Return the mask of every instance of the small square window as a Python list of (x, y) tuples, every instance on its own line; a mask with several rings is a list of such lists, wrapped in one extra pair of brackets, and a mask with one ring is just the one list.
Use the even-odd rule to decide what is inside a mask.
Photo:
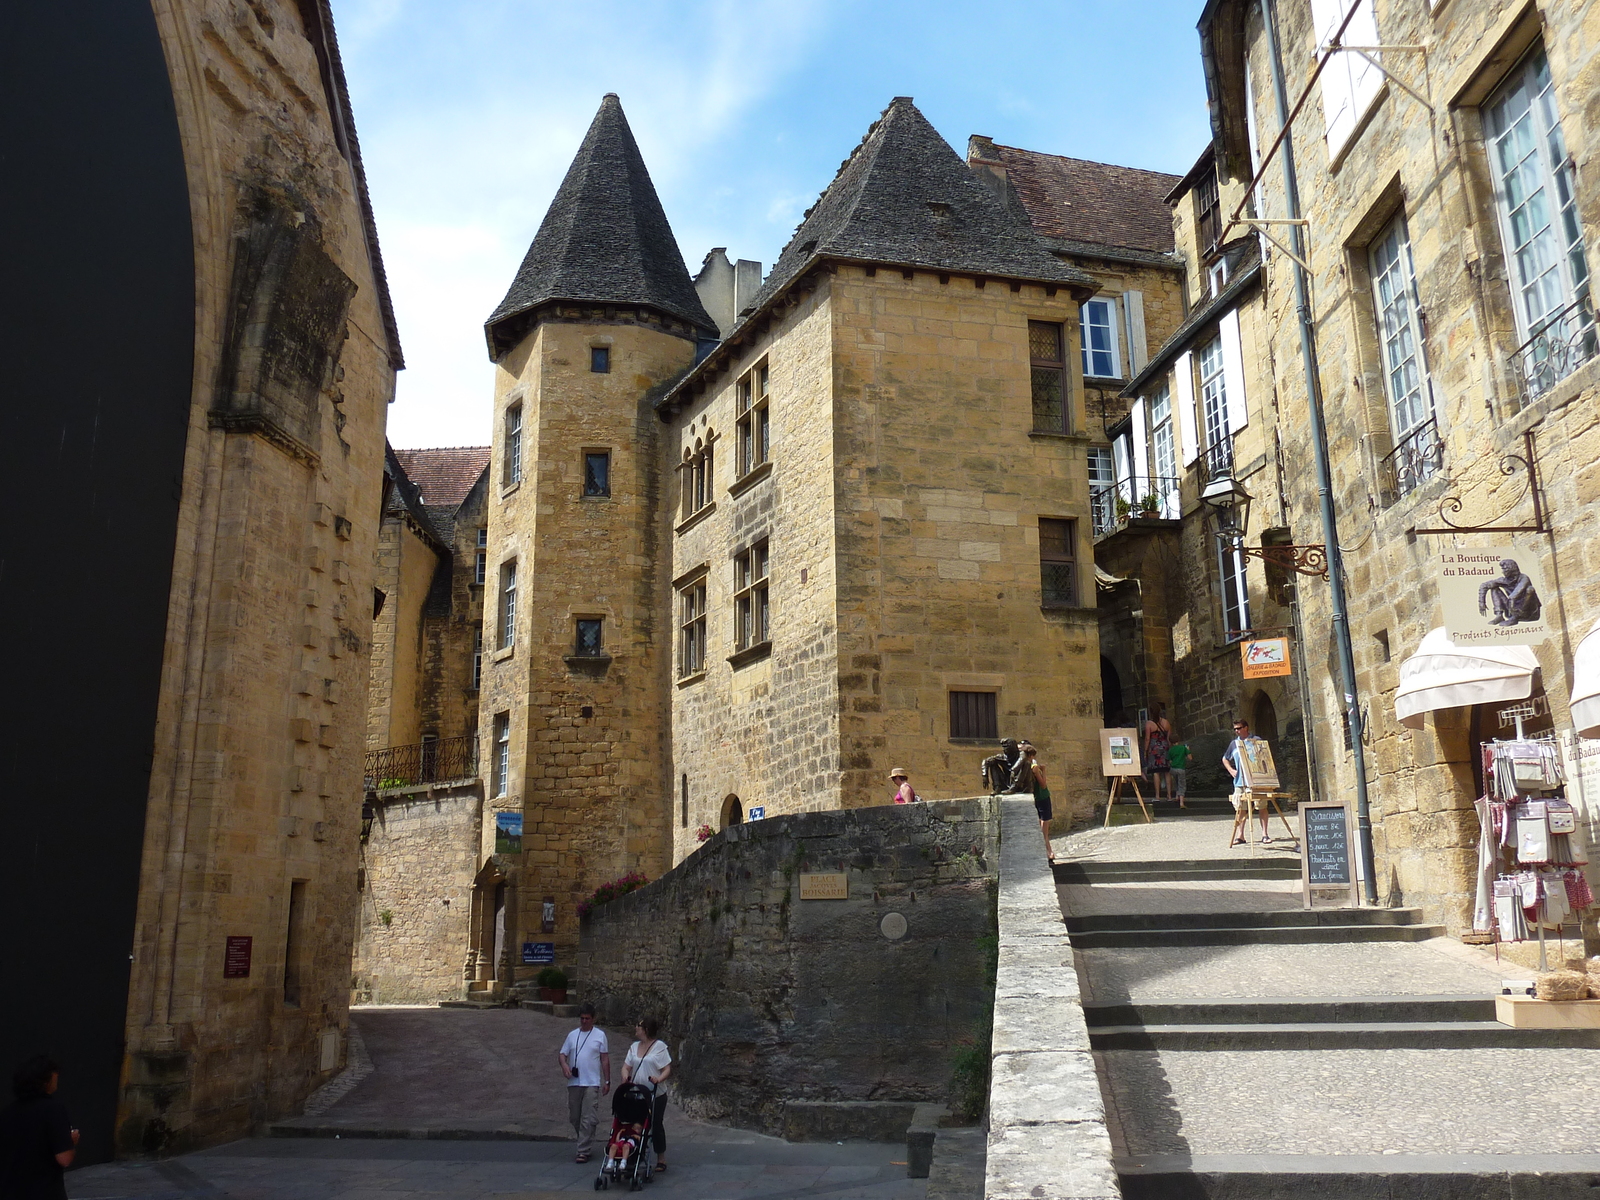
[(591, 347), (591, 371), (595, 373), (608, 373), (610, 369), (610, 351), (608, 347)]
[(587, 497), (610, 497), (610, 451), (591, 451), (585, 453), (585, 469), (583, 495)]
[(950, 738), (955, 739), (981, 739), (992, 740), (998, 738), (997, 695), (993, 692), (961, 692), (951, 691), (949, 695), (950, 721)]
[(598, 618), (581, 618), (576, 620), (576, 637), (575, 654), (579, 657), (600, 657), (603, 653), (603, 642), (602, 638), (603, 620)]

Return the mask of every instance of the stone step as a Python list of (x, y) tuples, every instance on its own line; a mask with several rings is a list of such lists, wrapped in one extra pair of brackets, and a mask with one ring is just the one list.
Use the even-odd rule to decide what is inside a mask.
[(1298, 1024), (1486, 1021), (1495, 1019), (1494, 996), (1439, 995), (1435, 996), (1396, 996), (1301, 998), (1200, 999), (1189, 1001), (1150, 1003), (1085, 1003), (1082, 1010), (1089, 1027), (1227, 1024)]
[(1136, 948), (1270, 944), (1274, 945), (1391, 942), (1415, 942), (1445, 935), (1442, 925), (1376, 925), (1348, 923), (1299, 927), (1265, 926), (1202, 929), (1175, 928), (1093, 931), (1068, 934), (1074, 949)]
[(1518, 1029), (1492, 1021), (1217, 1024), (1101, 1026), (1090, 1030), (1090, 1045), (1095, 1050), (1260, 1051), (1412, 1049), (1577, 1048), (1600, 1048), (1600, 1029)]
[(1299, 879), (1300, 873), (1300, 857), (1275, 853), (1269, 857), (1240, 857), (1210, 860), (1104, 861), (1058, 861), (1053, 864), (1055, 883), (1080, 885), (1100, 883), (1153, 882), (1196, 880)]
[(1415, 908), (1330, 908), (1308, 909), (1298, 907), (1261, 911), (1190, 912), (1170, 913), (1125, 913), (1065, 918), (1069, 933), (1157, 929), (1212, 929), (1278, 927), (1308, 927), (1338, 925), (1413, 925), (1422, 922), (1422, 911)]
[(1393, 1200), (1400, 1197), (1448, 1197), (1452, 1200), (1555, 1200), (1559, 1197), (1593, 1196), (1600, 1183), (1600, 1153), (1536, 1154), (1383, 1155), (1352, 1153), (1347, 1155), (1239, 1154), (1159, 1154), (1114, 1159), (1123, 1200), (1280, 1200), (1290, 1197), (1315, 1197), (1319, 1200)]

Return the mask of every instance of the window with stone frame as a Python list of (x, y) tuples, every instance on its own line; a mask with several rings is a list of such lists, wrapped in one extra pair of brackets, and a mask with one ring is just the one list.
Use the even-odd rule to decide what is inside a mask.
[(1161, 498), (1161, 514), (1163, 518), (1175, 520), (1181, 518), (1181, 507), (1177, 441), (1174, 426), (1170, 389), (1163, 382), (1159, 390), (1149, 400), (1150, 441), (1154, 472), (1152, 491)]
[(1600, 351), (1578, 202), (1575, 163), (1565, 144), (1548, 60), (1542, 44), (1536, 44), (1483, 107), (1485, 134), (1495, 186), (1496, 211), (1505, 248), (1519, 340), (1516, 364), (1531, 399)]
[(714, 435), (708, 430), (705, 437), (696, 441), (692, 449), (685, 449), (684, 460), (679, 469), (682, 493), (681, 506), (681, 518), (686, 518), (700, 511), (712, 503), (714, 496), (715, 477), (714, 472)]
[(523, 465), (523, 407), (520, 402), (507, 407), (504, 419), (503, 483), (507, 486), (519, 483), (522, 479)]
[(679, 678), (689, 678), (704, 672), (706, 664), (707, 634), (707, 578), (703, 575), (680, 589), (679, 595), (680, 613), (680, 637)]
[(514, 644), (516, 631), (517, 609), (517, 564), (514, 559), (501, 565), (498, 609), (499, 649), (510, 649)]
[(1078, 591), (1075, 520), (1041, 517), (1038, 521), (1041, 588), (1041, 604), (1045, 607), (1074, 607), (1078, 605)]
[(1433, 475), (1442, 467), (1442, 446), (1435, 426), (1431, 385), (1425, 359), (1414, 270), (1406, 220), (1402, 212), (1379, 233), (1368, 248), (1368, 263), (1372, 284), (1383, 379), (1394, 446), (1388, 458), (1397, 494), (1405, 495)]
[(474, 631), (474, 648), (472, 664), (472, 675), (471, 690), (476, 692), (481, 690), (483, 655), (483, 633), (481, 623)]
[(998, 738), (997, 693), (990, 691), (950, 691), (949, 696), (949, 737), (953, 740), (972, 740), (993, 741)]
[(737, 477), (741, 478), (770, 460), (770, 424), (769, 367), (763, 360), (736, 384), (737, 428)]
[(1082, 374), (1089, 378), (1120, 378), (1121, 374), (1117, 332), (1117, 308), (1114, 300), (1107, 298), (1096, 298), (1084, 302), (1080, 308), (1080, 330), (1082, 342)]
[(481, 585), (486, 583), (488, 554), (487, 555), (487, 528), (479, 528), (477, 532), (476, 543), (477, 547), (474, 576), (474, 583)]
[(575, 633), (574, 654), (578, 657), (600, 657), (604, 656), (603, 618), (594, 617), (586, 618), (575, 618)]
[(770, 641), (769, 542), (762, 540), (734, 558), (734, 608), (735, 650), (744, 650)]
[(1088, 450), (1088, 470), (1090, 503), (1093, 535), (1097, 537), (1109, 532), (1116, 526), (1115, 500), (1116, 496), (1116, 478), (1113, 453), (1110, 446), (1090, 446)]
[(1230, 476), (1233, 464), (1231, 435), (1229, 430), (1228, 401), (1222, 340), (1220, 334), (1200, 349), (1198, 359), (1202, 405), (1205, 464), (1208, 478), (1213, 479)]
[(1230, 643), (1240, 640), (1251, 628), (1248, 596), (1247, 559), (1240, 548), (1226, 543), (1218, 537), (1217, 548), (1224, 641)]
[(497, 797), (506, 795), (509, 781), (510, 727), (510, 712), (503, 712), (495, 715), (493, 719), (493, 731), (494, 739), (491, 786), (492, 794)]
[(611, 364), (610, 348), (602, 346), (591, 347), (591, 373), (609, 373)]
[(1036, 432), (1071, 433), (1069, 394), (1066, 372), (1064, 331), (1060, 323), (1028, 321), (1028, 330), (1030, 356), (1033, 427)]
[(1216, 246), (1220, 236), (1221, 226), (1220, 198), (1216, 172), (1214, 168), (1205, 172), (1196, 183), (1193, 190), (1194, 214), (1197, 244), (1202, 255), (1208, 255)]
[(584, 471), (583, 496), (589, 498), (611, 496), (610, 474), (611, 470), (611, 453), (607, 450), (585, 450), (584, 455)]

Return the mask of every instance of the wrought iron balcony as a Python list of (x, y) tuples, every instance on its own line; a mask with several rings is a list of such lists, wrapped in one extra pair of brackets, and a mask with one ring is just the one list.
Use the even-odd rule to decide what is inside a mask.
[(477, 773), (477, 742), (473, 735), (441, 739), (431, 739), (415, 745), (393, 746), (365, 752), (365, 785), (368, 790), (394, 788), (475, 777)]
[(1403, 497), (1442, 470), (1444, 450), (1435, 419), (1429, 418), (1402, 438), (1382, 461), (1383, 468), (1390, 482), (1396, 498)]
[(1141, 515), (1176, 520), (1181, 516), (1180, 486), (1181, 480), (1175, 477), (1138, 475), (1110, 484), (1091, 486), (1090, 495), (1093, 535), (1099, 537), (1112, 531), (1128, 517)]
[(1512, 353), (1512, 363), (1524, 404), (1532, 402), (1600, 351), (1600, 333), (1590, 297), (1586, 294), (1568, 306), (1542, 321), (1532, 336)]

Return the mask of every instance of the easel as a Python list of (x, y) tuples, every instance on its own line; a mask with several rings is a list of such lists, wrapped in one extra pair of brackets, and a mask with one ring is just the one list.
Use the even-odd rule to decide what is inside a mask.
[[(1263, 826), (1267, 827), (1270, 820), (1269, 813), (1275, 813), (1284, 827), (1287, 840), (1299, 845), (1299, 840), (1278, 804), (1279, 799), (1292, 799), (1291, 793), (1275, 790), (1243, 788), (1236, 790), (1241, 799), (1230, 838), (1230, 847), (1243, 839), (1252, 849), (1257, 844), (1253, 836), (1253, 820), (1258, 817), (1263, 818)], [(1240, 839), (1241, 825), (1246, 836)]]
[(1109, 827), (1113, 806), (1118, 800), (1125, 781), (1131, 785), (1147, 823), (1153, 823), (1153, 817), (1143, 798), (1139, 788), (1137, 776), (1120, 776), (1113, 776), (1108, 796), (1105, 819), (1103, 827)]

